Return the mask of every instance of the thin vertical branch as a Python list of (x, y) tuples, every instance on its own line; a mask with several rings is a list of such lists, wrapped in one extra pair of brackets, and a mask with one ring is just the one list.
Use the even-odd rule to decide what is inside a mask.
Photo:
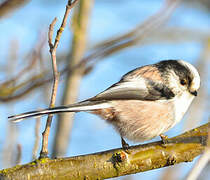
[(35, 143), (34, 144), (32, 156), (33, 160), (35, 160), (37, 156), (37, 153), (39, 148), (39, 144), (40, 136), (39, 135), (41, 122), (39, 117), (36, 122), (35, 131)]
[(14, 164), (17, 165), (21, 163), (22, 152), (22, 148), (21, 144), (17, 144), (17, 155), (16, 155)]
[[(73, 3), (72, 0), (68, 0), (68, 4), (66, 6), (66, 10), (63, 19), (62, 23), (58, 31), (53, 45), (52, 40), (54, 26), (57, 20), (56, 18), (54, 19), (50, 25), (49, 30), (48, 36), (49, 40), (49, 44), (51, 57), (52, 62), (53, 74), (54, 79), (53, 84), (51, 96), (50, 107), (54, 107), (58, 86), (59, 77), (59, 73), (57, 67), (56, 56), (56, 52), (62, 33), (65, 28), (68, 16), (71, 10), (78, 0), (75, 0)], [(42, 146), (40, 154), (40, 158), (49, 156), (48, 155), (48, 136), (49, 138), (50, 129), (52, 121), (52, 115), (48, 115), (47, 121), (44, 132), (42, 134)]]
[[(53, 75), (54, 79), (53, 83), (52, 92), (51, 96), (50, 107), (53, 107), (55, 105), (55, 101), (57, 92), (59, 78), (59, 74), (57, 69), (56, 56), (56, 49), (54, 45), (53, 46), (52, 41), (53, 29), (55, 24), (57, 20), (56, 18), (55, 18), (50, 25), (49, 30), (49, 44), (51, 57), (53, 70)], [(46, 126), (44, 132), (42, 134), (42, 148), (40, 154), (40, 158), (45, 157), (48, 155), (48, 139), (50, 131), (50, 129), (52, 121), (52, 115), (48, 115)]]
[[(86, 51), (87, 33), (88, 26), (89, 16), (93, 2), (93, 0), (85, 1), (87, 0), (81, 0), (77, 9), (75, 9), (74, 13), (72, 26), (73, 32), (72, 49), (68, 56), (66, 60), (69, 68), (75, 67), (75, 65), (79, 64), (84, 55), (85, 51)], [(59, 115), (58, 122), (56, 128), (56, 134), (53, 146), (53, 152), (52, 157), (60, 157), (65, 155), (68, 146), (74, 117), (74, 113), (63, 113)], [(67, 104), (73, 104), (77, 100), (79, 85), (80, 87), (80, 81), (84, 74), (84, 66), (80, 66), (80, 68), (78, 68), (73, 72), (69, 72), (65, 81), (65, 86), (63, 95), (62, 104), (66, 105)]]

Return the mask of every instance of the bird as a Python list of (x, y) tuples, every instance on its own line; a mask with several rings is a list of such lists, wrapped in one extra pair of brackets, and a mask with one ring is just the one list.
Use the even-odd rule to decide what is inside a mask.
[(97, 115), (111, 124), (112, 124), (121, 137), (121, 141), (123, 149), (128, 149), (129, 147), (124, 138), (125, 138), (134, 142), (141, 142), (153, 139), (159, 135), (164, 143), (168, 138), (163, 134), (166, 132), (177, 124), (183, 117), (197, 93), (200, 87), (200, 75), (194, 66), (186, 61), (182, 60), (163, 60), (153, 64), (146, 65), (135, 69), (122, 76), (119, 82), (116, 83), (97, 95), (86, 100), (73, 104), (38, 110), (24, 113), (8, 117), (12, 122), (17, 122), (26, 118), (42, 116), (43, 115), (67, 112), (79, 112), (83, 111)]

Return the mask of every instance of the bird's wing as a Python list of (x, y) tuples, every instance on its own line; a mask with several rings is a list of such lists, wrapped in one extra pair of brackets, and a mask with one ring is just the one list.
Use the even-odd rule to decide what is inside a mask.
[(117, 83), (113, 85), (101, 93), (90, 99), (88, 99), (92, 101), (105, 100), (121, 100), (125, 99), (132, 100), (130, 99), (143, 100), (159, 100), (170, 99), (174, 97), (174, 93), (170, 90), (170, 88), (165, 85), (162, 80), (158, 73), (155, 71), (157, 70), (155, 67), (149, 68), (146, 66), (139, 68), (132, 71), (123, 76), (121, 80)]

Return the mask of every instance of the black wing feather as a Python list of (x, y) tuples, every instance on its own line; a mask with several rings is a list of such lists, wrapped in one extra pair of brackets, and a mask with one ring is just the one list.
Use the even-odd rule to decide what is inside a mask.
[(134, 87), (130, 86), (125, 86), (125, 84), (129, 82), (123, 79), (122, 80), (115, 84), (110, 87), (101, 93), (94, 97), (88, 100), (94, 101), (103, 100), (146, 100), (150, 101), (172, 99), (175, 95), (167, 86), (162, 83), (158, 82), (156, 82), (149, 80), (145, 80), (146, 88), (142, 87), (137, 87), (139, 86)]

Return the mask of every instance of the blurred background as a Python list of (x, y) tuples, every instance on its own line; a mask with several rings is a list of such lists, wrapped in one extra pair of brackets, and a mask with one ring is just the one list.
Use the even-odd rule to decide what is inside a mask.
[[(56, 105), (68, 104), (91, 97), (102, 91), (120, 79), (123, 74), (137, 67), (168, 59), (184, 59), (197, 67), (200, 73), (202, 85), (198, 96), (183, 120), (174, 128), (165, 134), (171, 137), (207, 122), (209, 117), (210, 101), (210, 77), (209, 73), (210, 63), (210, 0), (155, 0), (151, 1), (145, 0), (80, 0), (78, 5), (72, 11), (66, 28), (61, 38), (57, 51), (58, 68), (61, 74), (59, 84)], [(37, 120), (33, 119), (14, 124), (8, 122), (8, 116), (49, 106), (52, 84), (52, 71), (47, 36), (48, 28), (54, 17), (58, 18), (55, 28), (55, 32), (59, 27), (65, 11), (66, 1), (52, 0), (0, 0), (0, 115), (0, 168), (2, 169), (29, 162), (39, 156), (41, 142), (41, 134), (45, 128), (46, 117)], [(91, 153), (117, 148), (121, 146), (120, 136), (115, 132), (114, 128), (96, 116), (87, 113), (67, 114), (53, 116), (53, 122), (50, 134), (49, 152), (51, 157), (65, 157)], [(131, 179), (136, 180), (141, 178), (160, 179), (183, 179), (188, 173), (198, 158), (192, 162), (179, 164), (172, 167), (160, 169), (113, 179)], [(210, 175), (210, 164), (203, 171), (199, 179), (207, 179)], [(161, 139), (157, 137), (153, 141)]]

